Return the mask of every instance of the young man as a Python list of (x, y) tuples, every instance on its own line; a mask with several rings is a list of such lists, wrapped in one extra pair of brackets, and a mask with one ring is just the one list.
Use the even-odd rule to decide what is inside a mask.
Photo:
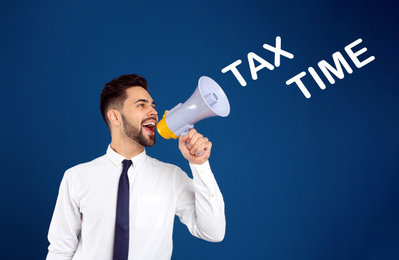
[(210, 141), (193, 129), (187, 135), (179, 137), (179, 148), (182, 154), (188, 161), (193, 175), (193, 179), (176, 166), (159, 161), (146, 155), (145, 147), (155, 145), (155, 128), (158, 121), (158, 117), (154, 102), (148, 92), (146, 79), (133, 74), (119, 77), (106, 84), (101, 94), (100, 106), (102, 114), (110, 130), (112, 140), (107, 150), (106, 154), (90, 162), (78, 165), (67, 170), (61, 183), (59, 193), (49, 231), (48, 238), (50, 243), (47, 260), (59, 259), (94, 260), (128, 259), (155, 260), (170, 259), (172, 254), (172, 234), (175, 214), (187, 226), (192, 235), (213, 242), (218, 242), (224, 239), (225, 226), (224, 201), (208, 162), (212, 145)]

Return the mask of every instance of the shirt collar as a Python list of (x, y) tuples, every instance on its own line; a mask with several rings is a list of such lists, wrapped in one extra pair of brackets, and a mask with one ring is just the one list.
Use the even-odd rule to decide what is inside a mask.
[(108, 147), (106, 153), (106, 154), (111, 161), (117, 166), (121, 165), (123, 160), (125, 159), (129, 159), (132, 160), (133, 164), (131, 165), (135, 168), (136, 168), (140, 167), (143, 163), (146, 157), (146, 152), (145, 148), (144, 151), (138, 155), (132, 158), (125, 158), (121, 155), (116, 152), (108, 145)]

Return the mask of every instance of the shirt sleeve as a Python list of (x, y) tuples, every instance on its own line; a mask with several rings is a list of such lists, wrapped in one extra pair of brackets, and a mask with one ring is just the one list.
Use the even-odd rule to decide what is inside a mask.
[(225, 233), (226, 223), (225, 218), (223, 197), (212, 172), (208, 161), (201, 165), (189, 164), (193, 175), (193, 181), (187, 183), (182, 190), (179, 197), (176, 214), (179, 218), (181, 222), (187, 226), (191, 234), (199, 238), (212, 242), (219, 242), (223, 240)]
[(60, 186), (59, 192), (55, 208), (51, 222), (48, 235), (48, 239), (50, 243), (48, 250), (47, 260), (67, 260), (72, 259), (74, 255), (79, 242), (79, 238), (81, 227), (81, 215), (78, 207), (71, 197), (71, 179), (70, 172), (67, 171), (65, 174)]

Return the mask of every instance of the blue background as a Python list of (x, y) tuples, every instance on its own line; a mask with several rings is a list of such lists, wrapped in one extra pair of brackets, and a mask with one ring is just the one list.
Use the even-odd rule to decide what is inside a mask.
[[(211, 164), (226, 202), (227, 233), (223, 243), (208, 243), (192, 237), (183, 224), (175, 223), (173, 259), (399, 259), (399, 176), (399, 111), (397, 75), (398, 50), (398, 28), (397, 3), (392, 0), (375, 1), (307, 0), (255, 1), (212, 1), (20, 1), (2, 3), (0, 19), (1, 149), (0, 223), (1, 227), (0, 243), (2, 259), (44, 259), (47, 253), (47, 233), (62, 176), (66, 169), (104, 154), (110, 139), (108, 131), (99, 111), (99, 95), (105, 83), (123, 74), (138, 73), (149, 79), (151, 97), (156, 101), (159, 114), (186, 100), (195, 89), (200, 75), (210, 76), (221, 85), (230, 100), (231, 113), (227, 118), (213, 117), (197, 123), (195, 127), (213, 142)], [(262, 48), (265, 43), (274, 46), (277, 35), (282, 38), (282, 49), (295, 55), (293, 60), (281, 56), (281, 66), (272, 71), (265, 69), (258, 71), (258, 80), (252, 80), (246, 56), (251, 51), (273, 64), (274, 54)], [(354, 72), (330, 85), (316, 64), (323, 59), (333, 65), (332, 54), (337, 51), (341, 52)], [(158, 136), (156, 146), (147, 149), (148, 154), (158, 159), (176, 164), (189, 172), (189, 167), (180, 154), (175, 140), (165, 140)], [(307, 100), (295, 85), (286, 86), (285, 81), (310, 67), (314, 67), (328, 87), (322, 91), (308, 74), (303, 80), (313, 97)], [(360, 56), (360, 61), (375, 55), (375, 60), (358, 70), (344, 51), (344, 47), (360, 38), (364, 41), (355, 50), (366, 47), (368, 51)], [(224, 74), (220, 70), (239, 59), (243, 62), (237, 67), (247, 82), (246, 88), (241, 86), (230, 71)]]

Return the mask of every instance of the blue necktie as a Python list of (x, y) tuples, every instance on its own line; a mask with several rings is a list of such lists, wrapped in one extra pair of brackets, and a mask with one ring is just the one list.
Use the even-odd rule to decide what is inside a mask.
[(127, 172), (129, 168), (132, 164), (132, 160), (124, 160), (122, 173), (120, 177), (118, 191), (117, 204), (116, 219), (115, 230), (114, 251), (114, 255), (113, 260), (128, 260), (129, 244), (129, 181), (128, 177)]

